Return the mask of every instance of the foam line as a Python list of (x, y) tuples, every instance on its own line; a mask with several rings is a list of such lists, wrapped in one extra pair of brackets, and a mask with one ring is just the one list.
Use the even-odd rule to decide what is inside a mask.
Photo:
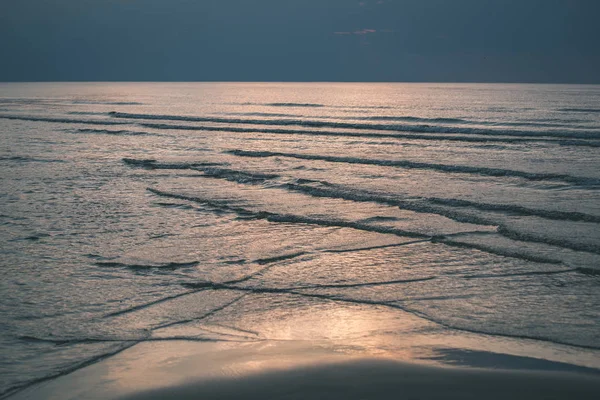
[[(461, 118), (441, 117), (435, 118), (431, 118), (411, 116), (376, 115), (370, 116), (361, 115), (341, 116), (331, 116), (319, 115), (317, 119), (334, 120), (373, 121), (410, 122), (418, 122), (430, 124), (440, 124), (483, 125), (495, 127), (504, 127), (508, 126), (515, 127), (521, 127), (526, 126), (542, 128), (573, 128), (573, 126), (569, 126), (568, 123), (579, 122), (585, 122), (585, 120), (575, 119), (551, 119), (537, 122), (521, 121), (498, 121), (472, 120)], [(223, 113), (220, 115), (243, 116), (250, 116), (267, 118), (272, 117), (295, 118), (307, 118), (303, 115), (293, 114), (258, 112), (241, 112), (236, 113)], [(576, 126), (576, 128), (588, 128), (585, 126)]]
[(223, 165), (222, 163), (212, 162), (198, 162), (188, 163), (184, 162), (162, 163), (157, 162), (157, 160), (153, 159), (141, 159), (123, 158), (122, 161), (127, 165), (134, 167), (152, 170), (157, 169), (191, 169), (210, 166), (214, 166)]
[[(444, 207), (436, 207), (440, 205), (458, 209), (463, 208), (473, 208), (484, 211), (503, 212), (513, 215), (530, 216), (553, 220), (600, 223), (600, 216), (578, 212), (537, 209), (516, 205), (478, 202), (459, 199), (449, 199), (433, 197), (416, 200), (404, 200), (386, 195), (358, 190), (327, 182), (307, 179), (299, 179), (294, 183), (285, 183), (278, 186), (288, 190), (300, 192), (317, 197), (337, 198), (351, 201), (372, 202), (400, 207), (400, 208), (417, 212), (438, 214), (460, 222), (465, 222), (483, 225), (497, 225), (497, 223), (487, 219), (471, 215), (457, 213)], [(282, 176), (274, 174), (267, 174), (220, 168), (203, 167), (208, 163), (159, 163), (154, 160), (146, 160), (124, 159), (125, 162), (131, 165), (137, 165), (150, 169), (189, 169), (203, 172), (204, 177), (223, 179), (240, 183), (261, 183), (267, 180), (282, 178)], [(305, 185), (319, 183), (320, 187)]]
[(454, 173), (465, 173), (486, 176), (501, 177), (505, 176), (522, 178), (535, 181), (546, 180), (558, 180), (581, 185), (600, 185), (600, 180), (595, 178), (580, 177), (563, 174), (545, 173), (535, 173), (516, 170), (511, 170), (498, 168), (476, 167), (460, 165), (427, 163), (404, 160), (391, 160), (369, 159), (353, 157), (347, 157), (307, 154), (264, 151), (232, 150), (226, 152), (241, 157), (265, 158), (272, 157), (283, 157), (307, 160), (314, 160), (338, 163), (369, 165), (374, 165), (390, 167), (397, 167), (409, 169), (426, 169)]
[(386, 248), (397, 247), (405, 246), (415, 244), (429, 242), (431, 239), (424, 239), (422, 240), (418, 240), (407, 242), (398, 243), (383, 245), (374, 246), (358, 248), (346, 249), (333, 249), (325, 250), (322, 252), (329, 253), (341, 253), (354, 252), (367, 251)]
[(42, 117), (28, 116), (6, 115), (0, 115), (0, 119), (18, 120), (38, 122), (60, 123), (75, 124), (107, 125), (123, 125), (128, 123), (123, 122), (107, 120), (85, 120), (62, 118)]
[(222, 201), (217, 201), (190, 196), (164, 192), (156, 189), (148, 188), (147, 190), (159, 196), (168, 197), (191, 201), (222, 209), (222, 210), (229, 211), (258, 219), (264, 219), (271, 222), (294, 223), (307, 224), (332, 227), (342, 227), (353, 228), (359, 230), (383, 233), (394, 234), (399, 236), (421, 238), (430, 238), (430, 235), (389, 227), (374, 226), (357, 222), (334, 219), (324, 219), (304, 216), (291, 214), (281, 214), (264, 211), (253, 211), (228, 204)]
[(533, 142), (552, 143), (567, 146), (575, 146), (600, 147), (600, 141), (595, 141), (576, 139), (561, 139), (544, 137), (532, 138), (515, 137), (471, 136), (466, 135), (403, 133), (378, 133), (356, 132), (347, 131), (343, 132), (318, 130), (316, 131), (275, 128), (253, 128), (233, 126), (222, 126), (178, 125), (159, 123), (140, 123), (137, 125), (147, 128), (162, 130), (178, 130), (235, 133), (248, 133), (271, 134), (315, 136), (336, 137), (343, 137), (379, 138), (411, 140), (450, 141), (482, 143), (526, 143)]
[(190, 262), (183, 262), (179, 263), (175, 262), (171, 262), (163, 264), (130, 264), (115, 262), (96, 262), (95, 264), (100, 267), (123, 268), (138, 270), (149, 269), (168, 269), (172, 270), (180, 268), (188, 268), (193, 267), (198, 265), (200, 263), (197, 261)]
[(99, 129), (82, 128), (78, 129), (75, 129), (74, 132), (78, 133), (99, 134), (103, 134), (117, 136), (162, 136), (159, 134), (155, 133), (135, 131), (125, 130), (117, 130)]
[(504, 249), (491, 246), (488, 246), (476, 243), (469, 243), (445, 239), (437, 241), (438, 242), (450, 246), (477, 250), (506, 257), (521, 259), (521, 260), (539, 263), (552, 264), (563, 264), (562, 260), (532, 254), (522, 253), (508, 249)]
[(231, 124), (266, 125), (289, 126), (297, 126), (321, 128), (338, 128), (360, 130), (373, 130), (426, 133), (454, 133), (484, 135), (495, 135), (525, 137), (533, 137), (546, 136), (563, 138), (600, 139), (600, 131), (595, 130), (589, 131), (578, 130), (542, 131), (509, 130), (503, 129), (488, 129), (431, 125), (369, 124), (313, 120), (293, 119), (254, 119), (186, 116), (176, 115), (144, 114), (123, 113), (113, 111), (108, 114), (115, 118), (130, 119), (153, 120), (220, 123)]
[(477, 202), (457, 199), (427, 198), (427, 201), (436, 204), (445, 205), (453, 207), (468, 207), (486, 211), (500, 211), (523, 216), (534, 216), (552, 220), (576, 221), (587, 222), (600, 223), (600, 216), (577, 212), (551, 210), (537, 209), (516, 205)]
[[(156, 189), (148, 188), (147, 190), (159, 196), (180, 199), (204, 204), (209, 207), (231, 212), (254, 219), (264, 219), (271, 222), (292, 223), (308, 224), (321, 226), (353, 228), (359, 230), (387, 234), (393, 234), (397, 236), (425, 239), (452, 246), (474, 249), (501, 256), (522, 259), (526, 261), (555, 264), (563, 264), (560, 260), (535, 255), (519, 253), (506, 249), (495, 248), (473, 243), (467, 243), (454, 241), (448, 238), (460, 235), (439, 235), (435, 236), (389, 227), (376, 226), (357, 222), (332, 219), (323, 219), (287, 214), (280, 214), (264, 211), (254, 211), (231, 205), (223, 201), (217, 201), (191, 196), (165, 192)], [(521, 237), (520, 233), (512, 231), (502, 226), (501, 234), (510, 237)], [(570, 244), (563, 241), (552, 241), (551, 245), (567, 248), (571, 248)], [(529, 241), (544, 242), (542, 238), (532, 236)], [(470, 233), (490, 233), (474, 231)], [(524, 237), (515, 239), (523, 241)], [(571, 245), (579, 247), (576, 243)]]
[(572, 242), (562, 238), (555, 238), (544, 236), (539, 236), (534, 234), (523, 232), (513, 230), (505, 226), (499, 226), (498, 233), (508, 238), (516, 240), (548, 244), (576, 251), (593, 253), (596, 254), (600, 254), (600, 244), (582, 243)]

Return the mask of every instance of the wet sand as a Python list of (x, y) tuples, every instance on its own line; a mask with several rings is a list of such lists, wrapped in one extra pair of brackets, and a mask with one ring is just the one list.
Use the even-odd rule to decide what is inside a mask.
[(327, 341), (267, 341), (260, 343), (166, 341), (141, 343), (121, 353), (75, 372), (31, 387), (15, 395), (11, 399), (121, 399), (125, 400), (166, 399), (302, 399), (306, 398), (349, 399), (498, 399), (502, 398), (521, 399), (596, 399), (600, 391), (600, 376), (596, 370), (546, 360), (482, 352), (457, 351), (472, 365), (488, 365), (496, 368), (455, 367), (447, 364), (410, 360), (411, 353), (397, 353), (395, 357), (366, 355), (361, 349), (334, 345)]

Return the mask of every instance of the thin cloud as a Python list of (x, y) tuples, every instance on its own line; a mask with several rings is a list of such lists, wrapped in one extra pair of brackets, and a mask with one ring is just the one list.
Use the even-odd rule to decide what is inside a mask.
[(364, 28), (365, 29), (362, 29), (350, 32), (351, 31), (337, 31), (333, 33), (336, 35), (366, 35), (374, 33), (377, 33), (377, 30)]
[(354, 31), (353, 33), (357, 35), (364, 35), (372, 33), (376, 33), (377, 31), (373, 29), (361, 29), (363, 30)]

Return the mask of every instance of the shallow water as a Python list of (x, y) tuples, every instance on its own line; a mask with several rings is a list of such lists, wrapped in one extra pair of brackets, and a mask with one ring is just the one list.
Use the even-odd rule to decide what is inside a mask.
[[(194, 83), (189, 84), (4, 84), (0, 85), (0, 240), (2, 252), (0, 359), (0, 393), (26, 386), (37, 380), (64, 373), (142, 341), (180, 339), (225, 341), (282, 338), (315, 339), (301, 329), (283, 334), (251, 319), (253, 314), (276, 320), (287, 314), (302, 314), (309, 301), (325, 316), (331, 304), (348, 303), (408, 312), (433, 325), (440, 335), (467, 332), (568, 346), (590, 367), (600, 368), (600, 268), (600, 133), (600, 86), (536, 85)], [(336, 318), (352, 320), (351, 312)], [(211, 329), (197, 327), (204, 320)]]

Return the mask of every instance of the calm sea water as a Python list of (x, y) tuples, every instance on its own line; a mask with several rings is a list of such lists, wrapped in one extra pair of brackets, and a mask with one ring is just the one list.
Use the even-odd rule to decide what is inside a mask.
[(63, 374), (145, 340), (253, 340), (270, 338), (253, 323), (254, 315), (300, 312), (310, 301), (327, 310), (327, 304), (341, 302), (402, 310), (430, 322), (445, 335), (467, 332), (570, 347), (599, 359), (600, 323), (600, 86), (401, 84), (291, 84), (270, 83), (116, 84), (0, 84), (0, 243), (1, 247), (0, 316), (0, 394), (45, 378)]

